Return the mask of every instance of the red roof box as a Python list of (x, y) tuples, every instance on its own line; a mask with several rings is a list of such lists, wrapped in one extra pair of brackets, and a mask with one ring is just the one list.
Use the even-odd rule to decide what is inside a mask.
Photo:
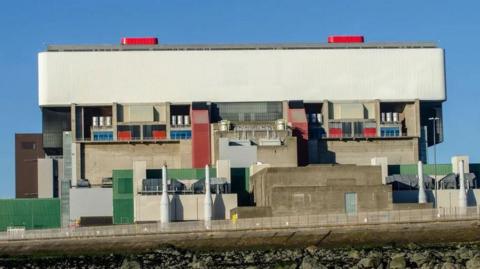
[(130, 37), (125, 37), (121, 39), (121, 44), (124, 45), (154, 45), (158, 44), (158, 38), (154, 37), (140, 37), (136, 38)]
[(329, 36), (328, 39), (328, 43), (364, 43), (364, 36)]

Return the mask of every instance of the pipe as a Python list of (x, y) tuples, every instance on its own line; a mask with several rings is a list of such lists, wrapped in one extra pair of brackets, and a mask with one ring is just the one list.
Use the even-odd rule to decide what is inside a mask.
[(459, 178), (460, 184), (459, 195), (459, 206), (461, 214), (466, 212), (467, 205), (467, 201), (465, 185), (464, 166), (464, 162), (462, 159), (459, 163)]
[(204, 209), (204, 219), (206, 223), (210, 222), (212, 218), (212, 204), (213, 204), (211, 195), (210, 184), (210, 178), (209, 167), (207, 164), (205, 167), (205, 190)]
[(165, 224), (170, 222), (169, 201), (167, 183), (167, 168), (165, 164), (162, 168), (162, 188), (161, 205), (160, 203), (161, 211), (161, 218), (160, 220), (162, 224)]
[(418, 174), (418, 187), (419, 191), (418, 196), (418, 202), (419, 204), (423, 204), (427, 203), (427, 198), (425, 190), (424, 178), (423, 169), (423, 163), (420, 161), (419, 161), (417, 166)]

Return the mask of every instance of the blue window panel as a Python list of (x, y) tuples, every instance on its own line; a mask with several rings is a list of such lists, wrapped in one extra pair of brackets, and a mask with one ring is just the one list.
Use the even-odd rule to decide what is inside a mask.
[(109, 141), (113, 140), (113, 132), (109, 131), (104, 131), (100, 132), (93, 132), (93, 140), (96, 141)]
[(170, 134), (170, 138), (173, 139), (191, 139), (191, 131), (189, 130), (180, 130), (176, 131), (171, 131)]
[(400, 136), (400, 128), (394, 127), (382, 127), (380, 130), (381, 136), (384, 137), (396, 137)]

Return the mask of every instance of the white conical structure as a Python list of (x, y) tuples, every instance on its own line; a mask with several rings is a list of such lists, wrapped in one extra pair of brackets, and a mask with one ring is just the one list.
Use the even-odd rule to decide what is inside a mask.
[(168, 193), (167, 180), (167, 167), (164, 165), (162, 168), (162, 193), (160, 207), (161, 215), (160, 220), (162, 224), (165, 224), (170, 222), (169, 201)]
[(427, 198), (425, 190), (424, 178), (423, 169), (423, 163), (420, 161), (419, 161), (417, 166), (418, 174), (418, 191), (419, 189), (418, 198), (418, 203), (421, 204), (427, 203)]
[(211, 195), (210, 184), (210, 178), (209, 167), (207, 164), (205, 167), (205, 189), (204, 208), (204, 219), (207, 223), (211, 221), (212, 217), (212, 205), (213, 203)]
[(459, 196), (459, 205), (460, 213), (465, 213), (466, 211), (467, 205), (467, 201), (465, 185), (464, 166), (464, 162), (462, 159), (459, 163), (459, 179), (460, 183)]

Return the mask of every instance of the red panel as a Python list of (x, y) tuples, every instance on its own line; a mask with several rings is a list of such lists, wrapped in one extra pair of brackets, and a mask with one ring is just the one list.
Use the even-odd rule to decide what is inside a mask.
[(206, 165), (211, 163), (210, 154), (211, 149), (210, 140), (210, 129), (209, 114), (208, 110), (191, 110), (191, 117), (192, 139), (192, 168), (202, 168)]
[(362, 36), (329, 36), (328, 39), (328, 43), (364, 43), (364, 37)]
[(131, 140), (132, 138), (131, 131), (118, 131), (117, 135), (117, 139), (120, 140)]
[(364, 132), (363, 132), (365, 137), (376, 137), (377, 131), (377, 129), (375, 128), (364, 128)]
[(166, 137), (166, 131), (164, 131), (154, 130), (153, 132), (152, 130), (152, 135), (154, 139), (165, 139)]
[(341, 138), (343, 136), (343, 132), (341, 128), (329, 128), (329, 137), (334, 138)]
[(129, 37), (125, 37), (121, 39), (121, 44), (124, 45), (154, 45), (158, 44), (158, 39), (155, 37), (145, 37), (135, 38)]

